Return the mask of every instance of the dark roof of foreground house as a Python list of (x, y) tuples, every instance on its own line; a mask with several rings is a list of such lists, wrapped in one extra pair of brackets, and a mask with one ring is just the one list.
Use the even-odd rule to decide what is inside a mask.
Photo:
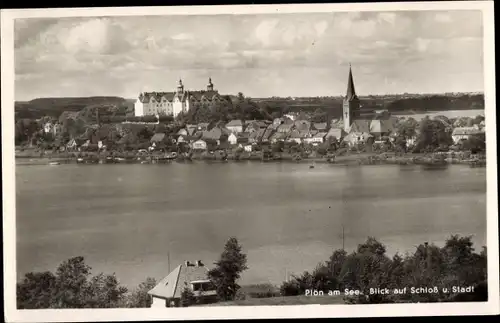
[[(208, 269), (205, 265), (187, 264), (186, 263), (178, 266), (169, 274), (164, 278), (152, 289), (148, 293), (148, 294), (165, 299), (180, 298), (181, 294), (185, 287), (188, 287), (191, 282), (198, 281), (204, 281), (208, 280), (207, 275)], [(215, 291), (205, 291), (204, 294), (215, 293)]]
[(346, 134), (344, 130), (341, 128), (331, 128), (325, 136), (326, 138), (333, 137), (334, 137), (339, 140), (343, 138)]
[(215, 127), (210, 130), (206, 131), (203, 131), (203, 139), (207, 139), (220, 140), (223, 135), (225, 135), (229, 136), (231, 133), (228, 129), (219, 127)]
[(372, 120), (370, 124), (370, 133), (387, 133), (393, 131), (394, 127), (393, 121), (390, 119), (379, 119), (377, 120)]
[(349, 132), (368, 133), (370, 133), (370, 126), (371, 120), (354, 120), (350, 127)]

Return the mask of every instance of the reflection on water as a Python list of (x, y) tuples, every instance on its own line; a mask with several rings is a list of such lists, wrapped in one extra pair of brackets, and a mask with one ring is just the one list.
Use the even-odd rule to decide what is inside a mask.
[(474, 241), (481, 245), (486, 242), (485, 168), (471, 168), (453, 165), (441, 171), (426, 171), (418, 167), (377, 166), (343, 167), (321, 163), (311, 170), (308, 165), (279, 163), (173, 164), (167, 165), (110, 165), (92, 166), (62, 165), (58, 167), (38, 166), (17, 167), (17, 271), (19, 275), (34, 270), (53, 270), (58, 263), (72, 256), (83, 255), (96, 272), (115, 272), (124, 284), (135, 285), (148, 276), (160, 278), (167, 274), (167, 252), (170, 251), (171, 268), (182, 261), (201, 259), (210, 264), (218, 257), (227, 238), (232, 235), (238, 237), (248, 255), (250, 269), (242, 276), (242, 283), (269, 282), (278, 283), (284, 279), (285, 272), (294, 273), (312, 269), (318, 261), (326, 260), (333, 250), (342, 246), (342, 226), (345, 231), (345, 247), (351, 250), (369, 236), (375, 236), (387, 245), (390, 253), (411, 251), (420, 242), (431, 241), (440, 244), (451, 234), (474, 235)]

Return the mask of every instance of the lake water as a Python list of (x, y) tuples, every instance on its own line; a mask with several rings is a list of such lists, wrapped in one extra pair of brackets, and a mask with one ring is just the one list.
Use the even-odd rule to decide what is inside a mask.
[(209, 264), (218, 258), (229, 236), (236, 236), (247, 254), (249, 270), (243, 274), (241, 284), (269, 282), (279, 284), (289, 274), (313, 269), (318, 262), (328, 259), (333, 250), (342, 247), (342, 225), (345, 229), (345, 247), (350, 251), (369, 236), (374, 236), (387, 245), (389, 253), (413, 251), (416, 245), (427, 241), (442, 245), (451, 234), (472, 235), (478, 251), (486, 242), (486, 169), (455, 165), (443, 170), (426, 171), (418, 167), (402, 168), (394, 165), (349, 167), (321, 164), (310, 170), (307, 164), (265, 163), (209, 163), (199, 162), (191, 164), (174, 163), (165, 165), (94, 165), (16, 166), (17, 216), (17, 272), (19, 276), (29, 271), (54, 270), (60, 262), (78, 255), (84, 256), (95, 274), (99, 272), (115, 273), (123, 284), (133, 288), (148, 276), (160, 279), (168, 274), (168, 253), (171, 270), (185, 260), (201, 260)]

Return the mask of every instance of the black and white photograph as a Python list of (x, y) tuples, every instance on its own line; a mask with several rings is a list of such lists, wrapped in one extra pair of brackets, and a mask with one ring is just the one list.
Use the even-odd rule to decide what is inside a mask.
[(493, 314), (499, 312), (498, 225), (493, 5), (491, 1), (449, 2), (145, 7), (2, 10), (2, 162), (4, 246), (4, 304), (9, 322), (163, 319), (388, 316), (428, 315)]

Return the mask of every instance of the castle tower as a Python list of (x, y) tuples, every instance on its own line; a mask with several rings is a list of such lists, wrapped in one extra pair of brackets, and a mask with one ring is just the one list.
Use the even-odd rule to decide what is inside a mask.
[(211, 79), (210, 77), (209, 80), (207, 87), (207, 91), (213, 91), (214, 87)]
[(184, 87), (182, 83), (182, 81), (180, 78), (179, 81), (177, 88), (177, 92), (179, 93), (183, 93), (184, 91)]
[(351, 67), (349, 64), (349, 72), (347, 88), (346, 96), (343, 101), (343, 111), (344, 131), (348, 132), (353, 121), (360, 117), (360, 101), (356, 94), (354, 84)]

